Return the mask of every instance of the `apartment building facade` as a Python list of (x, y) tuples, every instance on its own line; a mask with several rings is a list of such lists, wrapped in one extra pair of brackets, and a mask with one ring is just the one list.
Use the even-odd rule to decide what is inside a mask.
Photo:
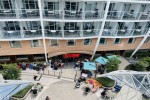
[(76, 53), (93, 55), (98, 52), (98, 53), (109, 52), (118, 52), (121, 54), (129, 50), (134, 50), (133, 54), (137, 51), (141, 49), (150, 49), (150, 40), (149, 42), (150, 34), (150, 0), (78, 0), (74, 1), (70, 0), (0, 0), (0, 61), (12, 61), (28, 59), (29, 60), (45, 58), (45, 59), (60, 55), (71, 53)]

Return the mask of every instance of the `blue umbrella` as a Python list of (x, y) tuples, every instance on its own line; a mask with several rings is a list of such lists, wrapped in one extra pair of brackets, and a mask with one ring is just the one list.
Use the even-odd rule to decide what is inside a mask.
[(87, 70), (96, 70), (96, 64), (92, 62), (84, 62), (84, 69)]
[(102, 57), (97, 57), (99, 58), (95, 59), (95, 61), (103, 65), (105, 65), (108, 61), (106, 58)]
[(122, 59), (116, 56), (118, 55), (110, 55), (112, 56), (107, 56), (109, 59), (114, 58), (119, 59), (117, 60), (121, 60)]

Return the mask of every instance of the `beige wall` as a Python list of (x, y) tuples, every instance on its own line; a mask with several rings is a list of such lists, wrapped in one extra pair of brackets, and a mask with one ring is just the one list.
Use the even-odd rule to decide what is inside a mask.
[(31, 47), (30, 42), (31, 41), (21, 41), (21, 44), (22, 48), (11, 48), (10, 44), (8, 43), (10, 42), (8, 42), (4, 41), (6, 42), (3, 41), (1, 42), (2, 48), (0, 48), (0, 53), (1, 57), (3, 55), (17, 55), (32, 54), (39, 54), (44, 53), (43, 44), (42, 40), (40, 40), (41, 42), (41, 46), (39, 47)]
[[(90, 45), (83, 45), (84, 41), (83, 39), (76, 40), (76, 45), (74, 46), (67, 46), (67, 40), (59, 40), (59, 46), (49, 46), (49, 40), (46, 40), (47, 53), (49, 54), (49, 57), (62, 54), (69, 53), (79, 53), (92, 54), (94, 50), (96, 43), (97, 39), (95, 38), (96, 39), (92, 39), (92, 44)], [(41, 46), (39, 47), (31, 47), (30, 45), (30, 41), (28, 40), (24, 41), (21, 41), (22, 48), (11, 48), (9, 42), (5, 42), (3, 41), (1, 42), (2, 48), (0, 48), (0, 56), (9, 55), (17, 55), (34, 54), (44, 54), (43, 40), (39, 40), (41, 41)], [(109, 38), (108, 40), (107, 38), (107, 44), (105, 45), (99, 45), (97, 51), (104, 51), (121, 50), (132, 50), (136, 49), (136, 48), (140, 43), (143, 38), (136, 38), (135, 42), (132, 44), (128, 44), (128, 39), (122, 39), (121, 44), (114, 44), (114, 39)], [(148, 43), (144, 43), (141, 48), (142, 49), (150, 49), (150, 40)]]
[(56, 55), (63, 54), (68, 52), (69, 53), (76, 53), (74, 52), (83, 53), (92, 54), (94, 49), (95, 48), (97, 39), (92, 39), (92, 44), (90, 45), (82, 45), (84, 44), (84, 40), (82, 39), (78, 40), (76, 40), (76, 45), (74, 46), (67, 46), (67, 40), (59, 40), (59, 46), (49, 46), (49, 40), (46, 40), (47, 51), (50, 57), (51, 56)]
[(114, 44), (115, 39), (108, 38), (107, 40), (107, 44), (105, 45), (99, 45), (98, 49), (96, 50), (99, 51), (105, 51), (118, 50), (132, 50), (136, 48), (139, 44), (143, 38), (136, 38), (135, 42), (132, 44), (128, 44), (128, 39), (126, 38), (122, 39), (121, 43), (119, 44)]

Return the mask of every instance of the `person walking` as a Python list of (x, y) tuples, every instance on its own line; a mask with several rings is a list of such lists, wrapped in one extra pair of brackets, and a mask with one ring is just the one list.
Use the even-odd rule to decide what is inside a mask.
[(49, 96), (47, 96), (45, 100), (50, 100)]

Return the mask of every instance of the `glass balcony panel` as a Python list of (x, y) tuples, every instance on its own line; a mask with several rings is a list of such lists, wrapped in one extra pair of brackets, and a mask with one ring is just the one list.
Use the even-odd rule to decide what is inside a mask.
[(121, 19), (122, 15), (123, 12), (120, 12), (116, 10), (112, 11), (109, 11), (107, 15), (107, 19)]
[(126, 29), (120, 29), (122, 30), (117, 30), (118, 32), (117, 31), (117, 36), (131, 36), (131, 35), (133, 31), (134, 30)]
[(104, 29), (102, 35), (103, 36), (115, 36), (117, 32), (117, 30), (115, 29)]
[(16, 18), (16, 14), (15, 9), (11, 10), (13, 9), (0, 9), (0, 19), (12, 18), (10, 19), (15, 18)]
[(144, 35), (148, 32), (148, 29), (134, 29), (133, 36)]
[(64, 12), (64, 18), (66, 19), (70, 18), (68, 19), (74, 19), (74, 20), (78, 19), (82, 19), (82, 11), (72, 11), (68, 10), (70, 11), (66, 10)]
[(46, 9), (44, 10), (43, 11), (43, 16), (44, 18), (57, 19), (62, 19), (63, 17), (63, 11), (61, 10), (52, 10), (54, 11)]
[(140, 12), (139, 14), (138, 12), (139, 19), (142, 20), (149, 20), (150, 18), (150, 12)]
[(21, 34), (20, 30), (16, 30), (14, 31), (3, 31), (3, 34), (1, 38), (6, 39), (16, 39), (21, 38)]
[(102, 19), (104, 16), (104, 11), (98, 11), (94, 10), (96, 11), (85, 11), (85, 19)]
[(76, 30), (65, 30), (64, 33), (64, 37), (69, 37), (67, 38), (71, 37), (69, 38), (77, 37), (81, 37), (82, 31)]
[(133, 11), (129, 12), (123, 12), (122, 20), (123, 19), (130, 19), (128, 20), (133, 19), (131, 20), (135, 19), (138, 19), (137, 15), (138, 17), (138, 13), (132, 12)]
[(63, 31), (59, 30), (51, 30), (47, 29), (47, 31), (45, 28), (44, 32), (45, 30), (45, 37), (62, 37), (62, 35)]
[(19, 18), (39, 18), (40, 17), (39, 12), (39, 10), (37, 9), (22, 9), (17, 11), (19, 11)]
[(100, 30), (96, 30), (90, 29), (92, 30), (88, 29), (90, 30), (83, 30), (83, 37), (93, 36), (97, 36), (98, 35)]
[(42, 30), (25, 30), (23, 31), (24, 35), (24, 38), (31, 38), (42, 37)]

